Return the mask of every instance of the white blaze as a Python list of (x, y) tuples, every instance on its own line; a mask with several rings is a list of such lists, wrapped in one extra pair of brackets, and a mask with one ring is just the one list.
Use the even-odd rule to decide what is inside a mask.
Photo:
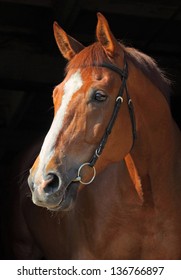
[(79, 69), (78, 71), (71, 75), (68, 81), (65, 83), (64, 88), (64, 94), (62, 98), (62, 103), (55, 116), (49, 131), (45, 138), (42, 148), (41, 147), (40, 158), (39, 167), (41, 168), (46, 165), (52, 156), (54, 152), (54, 147), (56, 143), (58, 135), (59, 135), (61, 128), (62, 130), (65, 114), (66, 116), (68, 106), (70, 101), (71, 101), (73, 95), (80, 89), (83, 84), (83, 83)]

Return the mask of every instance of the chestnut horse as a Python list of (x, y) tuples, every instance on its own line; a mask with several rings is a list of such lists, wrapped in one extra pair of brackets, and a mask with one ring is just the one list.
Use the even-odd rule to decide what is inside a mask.
[(171, 115), (168, 101), (170, 90), (169, 82), (153, 60), (146, 55), (132, 48), (127, 48), (115, 39), (104, 16), (98, 13), (98, 21), (96, 30), (97, 42), (89, 46), (85, 47), (67, 34), (58, 24), (54, 22), (54, 33), (56, 41), (61, 53), (69, 62), (67, 66), (65, 79), (53, 90), (53, 98), (55, 115), (49, 131), (44, 141), (39, 154), (30, 171), (28, 181), (32, 196), (32, 202), (25, 183), (20, 187), (19, 199), (15, 203), (14, 250), (17, 258), (76, 259), (181, 259), (181, 137), (180, 132)]

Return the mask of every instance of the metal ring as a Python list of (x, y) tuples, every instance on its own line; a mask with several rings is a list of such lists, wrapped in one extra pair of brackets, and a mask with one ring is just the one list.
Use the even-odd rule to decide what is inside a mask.
[(116, 98), (116, 103), (118, 100), (122, 100), (121, 101), (122, 104), (124, 100), (123, 97), (119, 96)]
[(100, 155), (98, 153), (98, 149), (97, 150), (96, 148), (95, 153), (98, 158)]
[[(78, 174), (77, 178), (79, 178), (79, 182), (83, 184), (83, 185), (87, 185), (91, 183), (92, 183), (95, 178), (96, 174), (96, 170), (94, 166), (90, 166), (90, 164), (91, 163), (85, 163), (81, 165), (78, 170)], [(93, 168), (93, 176), (90, 181), (86, 182), (83, 182), (81, 179), (80, 172), (84, 166), (89, 166), (91, 168)]]
[(129, 106), (132, 102), (132, 99), (130, 98), (129, 97), (128, 104)]

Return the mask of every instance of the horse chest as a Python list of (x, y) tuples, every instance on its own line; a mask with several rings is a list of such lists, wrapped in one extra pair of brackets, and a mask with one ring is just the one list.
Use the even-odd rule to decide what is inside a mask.
[(76, 250), (72, 250), (72, 258), (75, 259), (179, 259), (181, 256), (180, 242), (181, 243), (180, 237), (181, 235), (175, 224), (175, 222), (172, 218), (163, 220), (160, 218), (154, 216), (144, 222), (140, 220), (134, 221), (128, 225), (124, 224), (118, 226), (108, 227), (102, 231), (94, 231), (94, 235), (90, 235), (84, 231), (84, 237), (80, 241), (76, 240)]
[(130, 227), (126, 227), (119, 225), (108, 225), (104, 227), (100, 224), (99, 228), (88, 231), (83, 231), (85, 230), (80, 231), (80, 239), (75, 236), (73, 238), (73, 247), (71, 259), (139, 259), (140, 255), (141, 240), (139, 230), (133, 229), (134, 225)]
[(144, 228), (141, 247), (142, 247), (140, 259), (180, 259), (181, 255), (180, 242), (181, 244), (181, 237), (180, 239), (181, 233), (178, 227), (177, 226), (177, 222), (172, 218), (163, 219), (165, 218), (160, 214), (159, 218), (154, 216), (153, 218), (146, 222), (146, 227)]

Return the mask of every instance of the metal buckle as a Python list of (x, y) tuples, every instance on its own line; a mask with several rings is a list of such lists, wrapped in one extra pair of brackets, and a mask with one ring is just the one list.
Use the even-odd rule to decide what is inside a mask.
[(123, 97), (119, 96), (116, 98), (116, 102), (118, 102), (120, 100), (122, 104), (124, 101)]
[[(82, 184), (84, 185), (88, 185), (88, 184), (92, 183), (95, 178), (96, 174), (96, 170), (94, 166), (90, 166), (90, 162), (89, 164), (88, 162), (83, 164), (79, 167), (78, 171), (78, 175), (76, 179), (73, 181), (78, 181)], [(80, 173), (82, 169), (84, 166), (88, 166), (93, 169), (93, 175), (91, 179), (92, 180), (90, 180), (87, 182), (82, 181)]]

